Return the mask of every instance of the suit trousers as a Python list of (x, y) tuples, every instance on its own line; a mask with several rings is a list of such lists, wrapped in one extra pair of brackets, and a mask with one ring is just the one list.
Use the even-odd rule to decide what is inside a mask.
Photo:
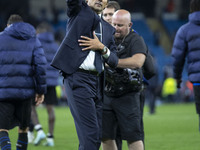
[(103, 75), (99, 76), (91, 74), (84, 72), (76, 72), (71, 75), (67, 76), (64, 77), (64, 84), (66, 92), (69, 107), (75, 122), (76, 129), (79, 141), (79, 150), (99, 150), (100, 144), (101, 144), (102, 112), (102, 97), (103, 79)]

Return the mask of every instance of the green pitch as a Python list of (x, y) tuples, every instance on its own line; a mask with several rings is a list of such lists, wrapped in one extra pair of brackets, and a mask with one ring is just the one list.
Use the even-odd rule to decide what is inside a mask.
[[(144, 117), (145, 139), (145, 149), (148, 150), (200, 150), (200, 134), (198, 131), (198, 117), (196, 113), (194, 104), (166, 104), (157, 107), (155, 115), (149, 115), (147, 111), (148, 107), (145, 107)], [(55, 137), (55, 147), (51, 148), (52, 147), (45, 147), (41, 145), (35, 146), (29, 143), (28, 150), (78, 150), (78, 141), (72, 117), (70, 113), (69, 108), (65, 107), (57, 107), (55, 110), (56, 114)], [(45, 132), (47, 133), (47, 115), (46, 111), (43, 107), (39, 107), (38, 112), (40, 119), (40, 121), (43, 126)], [(15, 144), (17, 139), (16, 128), (10, 131), (10, 136), (12, 144), (12, 149), (15, 150)], [(126, 142), (123, 142), (123, 150), (128, 150)]]

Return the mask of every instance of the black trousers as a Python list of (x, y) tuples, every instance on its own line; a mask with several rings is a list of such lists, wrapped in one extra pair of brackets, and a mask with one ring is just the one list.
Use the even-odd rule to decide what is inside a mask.
[(195, 103), (196, 107), (196, 111), (200, 116), (200, 85), (195, 85), (197, 86), (193, 86), (194, 91)]
[(66, 92), (69, 107), (73, 116), (79, 141), (79, 150), (99, 150), (100, 144), (101, 144), (101, 140), (102, 116), (102, 99), (103, 77), (92, 74), (85, 72), (77, 72), (69, 76), (66, 76), (64, 80), (64, 84)]

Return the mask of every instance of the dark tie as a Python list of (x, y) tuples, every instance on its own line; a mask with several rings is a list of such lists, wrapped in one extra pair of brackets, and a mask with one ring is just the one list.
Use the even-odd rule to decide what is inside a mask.
[[(103, 72), (102, 71), (102, 64), (101, 53), (99, 51), (95, 51), (95, 57), (94, 64), (96, 68), (96, 69), (98, 72), (99, 73)], [(101, 41), (102, 37), (102, 34), (100, 28), (100, 23), (99, 23), (95, 30), (95, 33), (99, 40), (99, 41), (103, 42)]]

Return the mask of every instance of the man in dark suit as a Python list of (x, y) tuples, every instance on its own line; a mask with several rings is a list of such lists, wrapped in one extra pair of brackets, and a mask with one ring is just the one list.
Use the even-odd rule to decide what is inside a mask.
[[(101, 19), (99, 15), (105, 7), (108, 1), (109, 0), (87, 0), (87, 4), (84, 0), (66, 0), (68, 8), (67, 13), (69, 19), (67, 27), (66, 35), (60, 46), (58, 51), (55, 56), (52, 62), (52, 66), (58, 69), (63, 73), (64, 79), (64, 83), (69, 107), (73, 116), (79, 140), (79, 150), (98, 150), (100, 146), (101, 141), (102, 113), (102, 99), (103, 79), (104, 61), (111, 67), (116, 67), (118, 63), (118, 59), (115, 53), (116, 48), (114, 43), (114, 39), (113, 35), (115, 30), (110, 24)], [(81, 41), (87, 41), (83, 45)], [(89, 38), (91, 40), (86, 40)]]

